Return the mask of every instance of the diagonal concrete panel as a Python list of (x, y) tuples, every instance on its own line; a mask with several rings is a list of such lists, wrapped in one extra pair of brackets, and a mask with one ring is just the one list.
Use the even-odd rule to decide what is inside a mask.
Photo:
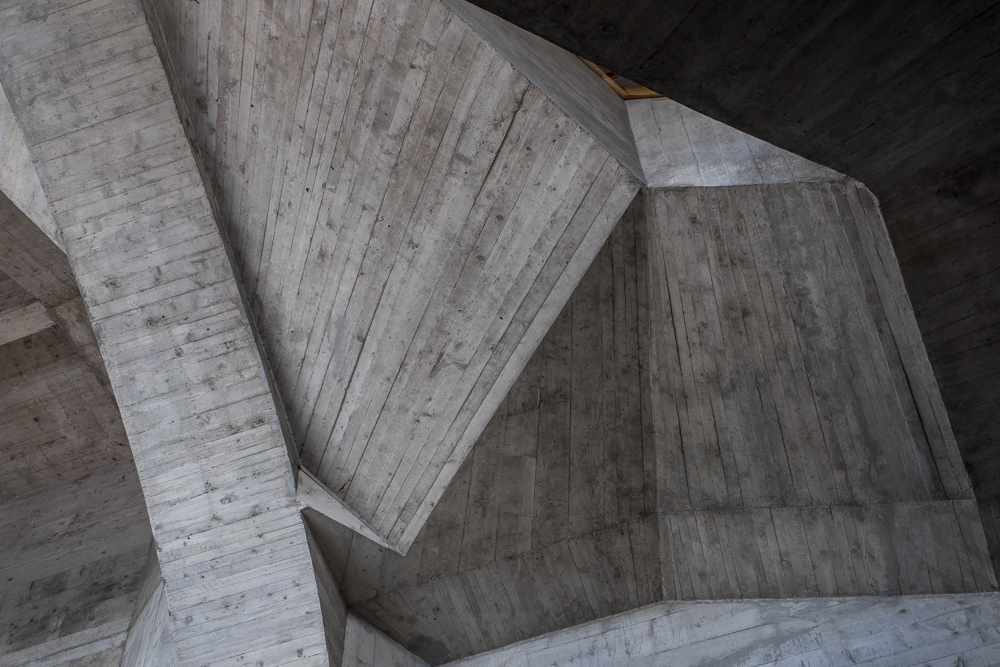
[(636, 192), (639, 184), (625, 167), (440, 0), (196, 3), (173, 1), (144, 3), (157, 28), (192, 138), (203, 157), (276, 378), (306, 468), (390, 542), (406, 551), (447, 485)]
[[(25, 336), (31, 327), (37, 331), (57, 323), (69, 337), (90, 368), (106, 388), (108, 381), (107, 372), (67, 257), (61, 248), (53, 241), (43, 225), (31, 219), (4, 193), (0, 191), (0, 269), (27, 293), (39, 300), (44, 312), (34, 317), (34, 326), (25, 320), (19, 334)], [(11, 184), (29, 182), (38, 178), (33, 167), (18, 175), (7, 174), (7, 181)], [(34, 215), (39, 216), (49, 208), (47, 202), (42, 195), (42, 208), (34, 207)]]
[(26, 291), (50, 307), (54, 307), (80, 297), (70, 264), (62, 250), (9, 198), (0, 191), (0, 264), (0, 269)]
[(625, 101), (625, 103), (646, 185), (653, 188), (712, 187), (803, 182), (819, 182), (845, 180), (842, 174), (730, 127), (667, 98)]
[(0, 192), (11, 200), (15, 206), (29, 218), (57, 245), (61, 248), (61, 238), (32, 161), (24, 136), (4, 91), (0, 87)]

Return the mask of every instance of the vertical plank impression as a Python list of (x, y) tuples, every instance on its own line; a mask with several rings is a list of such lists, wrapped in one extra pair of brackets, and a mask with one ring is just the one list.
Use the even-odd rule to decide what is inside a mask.
[(305, 466), (397, 546), (408, 547), (638, 188), (631, 173), (440, 1), (337, 1), (252, 7), (239, 2), (201, 8), (185, 2), (144, 2), (164, 37), (163, 48), (226, 229), (288, 411)]
[(858, 184), (842, 182), (651, 190), (642, 195), (648, 233), (649, 369), (645, 382), (657, 455), (657, 489), (664, 595), (675, 599), (787, 596), (950, 593), (995, 590), (996, 583), (979, 523), (967, 518), (973, 509), (968, 479), (957, 468), (958, 454), (919, 337), (876, 204)]

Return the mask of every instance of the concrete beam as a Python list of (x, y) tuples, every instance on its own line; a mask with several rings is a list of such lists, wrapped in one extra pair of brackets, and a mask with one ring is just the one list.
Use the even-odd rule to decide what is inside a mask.
[(27, 305), (0, 314), (0, 346), (9, 343), (42, 331), (56, 324), (50, 316), (43, 303), (35, 301)]
[(133, 452), (154, 534), (180, 664), (339, 665), (338, 648), (330, 645), (324, 624), (328, 616), (295, 492), (286, 434), (226, 250), (141, 9), (129, 0), (100, 0), (96, 3), (52, 2), (42, 7), (14, 4), (0, 12), (0, 31), (5, 68), (0, 76), (43, 181), (101, 348)]

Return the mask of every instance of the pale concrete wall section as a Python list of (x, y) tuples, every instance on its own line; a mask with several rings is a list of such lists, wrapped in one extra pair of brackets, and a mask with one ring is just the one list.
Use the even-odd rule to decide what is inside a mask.
[(629, 101), (625, 103), (646, 185), (655, 188), (696, 186), (705, 187), (800, 182), (811, 182), (844, 180), (843, 175), (725, 125), (666, 98)]
[(36, 224), (56, 244), (61, 247), (61, 236), (54, 220), (22, 133), (5, 92), (0, 86), (0, 191), (12, 200), (16, 206)]
[(857, 598), (705, 603), (661, 603), (559, 632), (449, 664), (453, 667), (541, 667), (627, 665), (631, 667), (669, 665), (689, 667), (909, 667), (992, 667), (1000, 662), (1000, 597), (994, 594), (880, 598)]
[(569, 116), (596, 138), (609, 153), (638, 178), (643, 179), (643, 168), (630, 125), (626, 103), (596, 74), (573, 54), (549, 42), (463, 0), (446, 0), (446, 4), (497, 50)]
[(169, 617), (162, 575), (155, 553), (155, 549), (151, 548), (143, 584), (129, 628), (120, 667), (177, 667), (178, 663)]
[(426, 663), (373, 627), (353, 614), (348, 614), (346, 622), (346, 632), (343, 667), (428, 667)]
[(921, 594), (997, 590), (975, 502), (873, 198), (859, 185), (847, 183), (796, 183), (771, 185), (648, 190), (642, 202), (649, 222), (650, 362), (647, 366), (658, 459), (658, 497), (665, 599), (720, 599), (822, 595)]

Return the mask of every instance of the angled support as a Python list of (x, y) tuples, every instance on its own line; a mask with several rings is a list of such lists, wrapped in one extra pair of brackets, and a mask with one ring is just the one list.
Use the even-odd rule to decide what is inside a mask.
[[(38, 326), (45, 328), (54, 324), (61, 326), (88, 365), (105, 387), (109, 384), (108, 374), (67, 256), (10, 198), (0, 191), (0, 269), (28, 293), (38, 299), (45, 310), (44, 318), (37, 313), (23, 327)], [(43, 329), (37, 329), (23, 334), (29, 335)], [(42, 326), (45, 318), (51, 322)]]
[(399, 554), (404, 555), (401, 550), (378, 533), (339, 497), (310, 472), (304, 468), (300, 468), (298, 478), (297, 497), (303, 505), (323, 515), (341, 525), (354, 531), (381, 546), (390, 549)]

